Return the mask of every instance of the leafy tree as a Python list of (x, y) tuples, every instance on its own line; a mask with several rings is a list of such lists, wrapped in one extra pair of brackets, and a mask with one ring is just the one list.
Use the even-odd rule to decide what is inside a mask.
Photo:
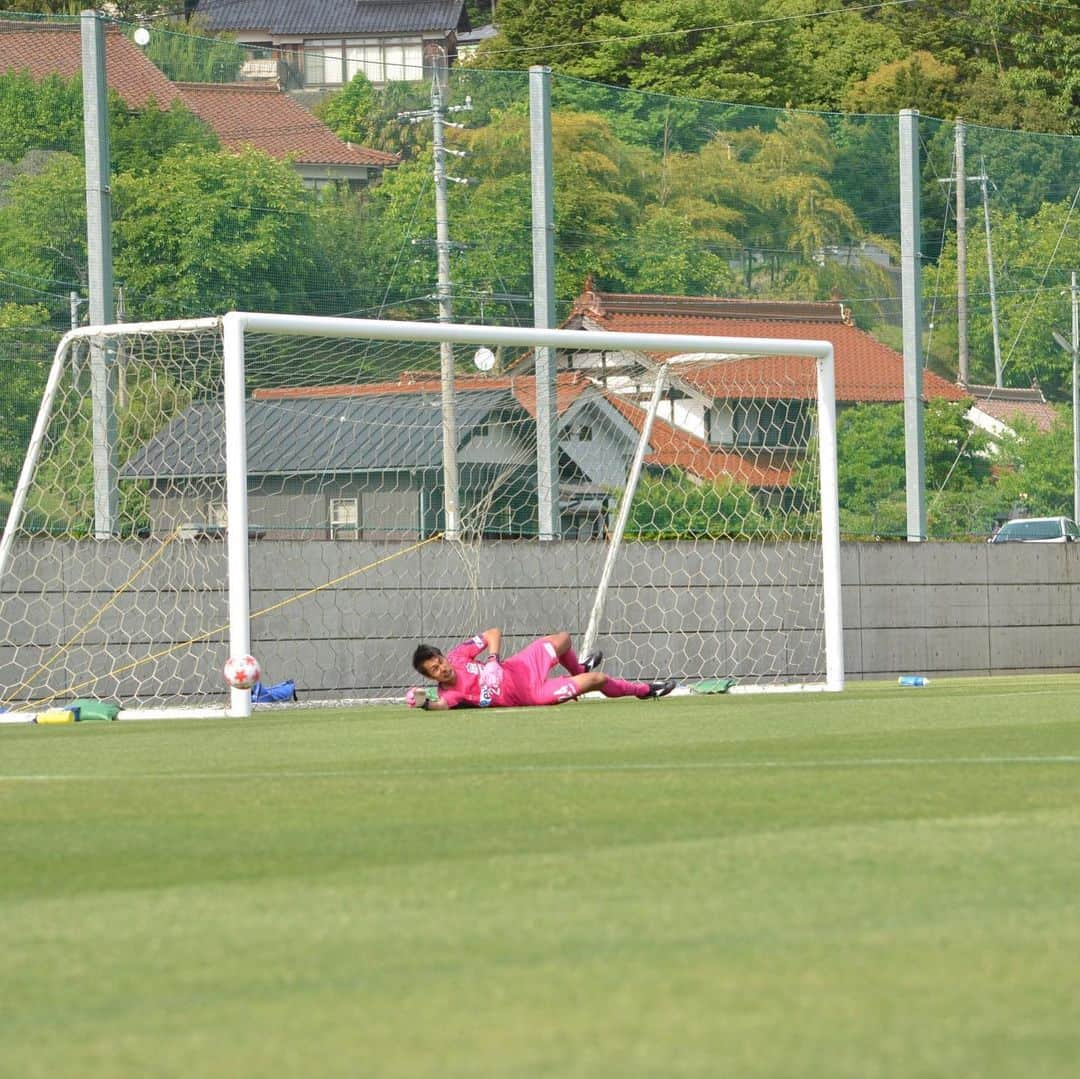
[[(371, 189), (366, 201), (362, 232), (357, 235), (356, 251), (362, 255), (374, 251), (380, 253), (377, 259), (365, 257), (360, 268), (363, 274), (362, 292), (372, 298), (386, 316), (408, 317), (409, 308), (395, 305), (430, 296), (434, 291), (436, 276), (432, 216), (434, 201), (430, 161), (407, 161), (385, 174), (381, 182)], [(451, 212), (452, 236), (459, 235), (459, 217), (456, 209)], [(456, 264), (451, 270), (456, 280), (458, 273)]]
[(786, 82), (787, 100), (803, 108), (839, 110), (846, 91), (854, 84), (869, 77), (882, 63), (902, 58), (909, 51), (904, 38), (895, 28), (846, 10), (842, 4), (837, 4), (833, 13), (822, 16), (821, 0), (778, 0), (774, 8), (778, 14), (792, 16), (802, 15), (808, 17), (793, 21), (790, 52), (791, 61)]
[(1059, 408), (1054, 424), (1049, 431), (1041, 431), (1021, 416), (1013, 423), (1013, 433), (995, 439), (999, 452), (996, 461), (999, 497), (997, 504), (998, 516), (1013, 515), (1019, 510), (1030, 516), (1073, 515), (1073, 420), (1071, 407)]
[[(71, 154), (57, 153), (36, 173), (23, 173), (14, 177), (5, 193), (5, 204), (0, 210), (0, 264), (11, 272), (60, 286), (60, 291), (65, 292), (74, 287), (85, 289), (87, 278), (85, 181), (81, 162)], [(61, 309), (66, 311), (67, 301), (64, 295)]]
[(29, 73), (9, 71), (0, 75), (0, 159), (13, 162), (18, 161), (31, 149), (78, 152), (83, 140), (81, 80), (64, 80), (52, 74), (37, 83)]
[[(991, 232), (998, 297), (999, 331), (1003, 363), (1003, 379), (1006, 385), (1026, 387), (1037, 381), (1050, 400), (1066, 400), (1071, 394), (1071, 358), (1053, 341), (1052, 328), (1065, 333), (1069, 322), (1068, 297), (1061, 294), (1068, 285), (1068, 270), (1080, 263), (1080, 241), (1070, 223), (1073, 212), (1067, 203), (1047, 204), (1032, 218), (991, 208)], [(968, 335), (970, 360), (969, 379), (976, 384), (994, 382), (993, 334), (984, 230), (968, 230)], [(948, 240), (935, 273), (934, 292), (945, 299), (938, 305), (929, 362), (948, 378), (955, 378), (957, 359), (955, 236)]]
[(705, 239), (690, 216), (665, 206), (650, 206), (644, 213), (641, 221), (634, 230), (628, 258), (620, 273), (623, 288), (636, 292), (672, 293), (686, 295), (733, 295), (737, 292), (736, 278), (723, 247)]
[(219, 141), (211, 129), (177, 100), (167, 108), (159, 108), (152, 102), (140, 110), (126, 110), (118, 98), (114, 97), (110, 102), (110, 159), (114, 173), (128, 172), (142, 174), (152, 171), (171, 149), (179, 147), (215, 150), (219, 148)]
[[(906, 530), (906, 476), (904, 410), (899, 404), (863, 404), (841, 409), (837, 422), (838, 486), (843, 534), (903, 535)], [(979, 531), (987, 527), (993, 512), (980, 507), (994, 503), (988, 437), (963, 419), (968, 404), (932, 399), (924, 411), (927, 491), (936, 492), (929, 515), (931, 532)], [(957, 528), (955, 509), (957, 501), (969, 506), (964, 514), (969, 518), (967, 528)]]
[[(790, 67), (790, 23), (768, 18), (769, 0), (640, 0), (633, 4), (623, 4), (617, 12), (597, 14), (588, 29), (596, 43), (590, 46), (591, 54), (578, 60), (574, 74), (608, 83), (659, 92), (751, 104), (782, 106), (787, 102), (785, 71)], [(565, 31), (558, 40), (566, 40)]]
[(315, 106), (313, 112), (343, 140), (370, 146), (382, 108), (378, 94), (364, 72), (357, 72), (341, 90), (330, 94)]
[(342, 139), (371, 148), (398, 154), (408, 160), (418, 155), (430, 142), (430, 122), (412, 124), (399, 119), (399, 113), (430, 109), (430, 86), (425, 82), (390, 82), (377, 91), (361, 71), (341, 90), (329, 95), (314, 108), (314, 113)]
[(918, 51), (908, 56), (885, 63), (864, 79), (852, 85), (842, 97), (842, 106), (849, 111), (867, 113), (893, 113), (906, 108), (914, 108), (930, 116), (946, 117), (955, 114), (957, 100), (956, 87), (958, 73), (955, 66), (941, 62), (930, 52)]
[[(588, 42), (595, 36), (593, 23), (597, 16), (604, 14), (619, 14), (623, 0), (498, 0), (498, 37), (481, 45), (476, 62), (487, 67), (515, 67), (524, 69), (536, 64), (554, 64), (561, 72), (588, 77), (578, 67), (582, 59), (591, 56), (594, 47)], [(557, 49), (550, 49), (551, 44), (559, 45)]]
[[(0, 73), (0, 159), (16, 162), (32, 151), (61, 150), (79, 157), (83, 154), (83, 123), (81, 77), (66, 80), (52, 74), (37, 82), (27, 73)], [(147, 170), (172, 147), (182, 145), (217, 148), (217, 138), (209, 128), (177, 101), (161, 107), (152, 101), (141, 109), (130, 109), (116, 91), (110, 90), (108, 97), (110, 162), (114, 172)]]
[(716, 102), (627, 89), (565, 76), (555, 76), (552, 81), (552, 109), (559, 111), (575, 111), (603, 115), (618, 138), (632, 145), (647, 148), (660, 155), (700, 150), (720, 130), (736, 125), (747, 110)]
[(0, 413), (5, 418), (0, 427), (0, 520), (5, 519), (41, 399), (56, 338), (48, 326), (48, 310), (42, 305), (23, 305), (0, 302), (0, 353), (4, 358), (4, 377), (0, 393)]
[(837, 152), (824, 120), (811, 114), (781, 114), (772, 130), (756, 128), (719, 134), (697, 154), (673, 155), (666, 168), (667, 184), (661, 195), (668, 208), (683, 213), (716, 253), (731, 259), (746, 252), (744, 292), (754, 291), (755, 274), (766, 257), (769, 294), (783, 294), (797, 285), (823, 299), (839, 282), (839, 270), (820, 265), (821, 252), (826, 246), (850, 242), (862, 234), (854, 213), (833, 191), (831, 179)]
[(87, 9), (103, 10), (109, 15), (129, 20), (139, 15), (150, 15), (160, 12), (161, 6), (158, 0), (114, 0), (82, 3), (77, 0), (7, 0), (5, 6), (9, 11), (76, 16), (81, 11)]
[(303, 307), (303, 293), (313, 261), (310, 198), (292, 167), (251, 149), (241, 153), (176, 150), (154, 172), (143, 175), (124, 174), (115, 179), (115, 273), (138, 296), (138, 318), (161, 318), (221, 312), (236, 308), (294, 311)]
[[(559, 297), (574, 297), (588, 273), (611, 280), (620, 273), (620, 244), (633, 230), (646, 188), (645, 178), (655, 166), (650, 155), (617, 139), (604, 119), (593, 114), (555, 113), (552, 122), (557, 259), (556, 290)], [(494, 117), (491, 124), (469, 134), (469, 171), (480, 181), (466, 192), (452, 192), (451, 210), (461, 224), (454, 229), (470, 240), (471, 248), (463, 260), (470, 268), (485, 260), (484, 280), (473, 279), (478, 287), (500, 287), (501, 282), (529, 282), (531, 251), (530, 189), (528, 119), (521, 108)], [(513, 251), (508, 240), (516, 235), (521, 240)]]
[(769, 531), (768, 521), (757, 507), (753, 494), (747, 487), (726, 477), (710, 482), (700, 482), (677, 468), (661, 476), (642, 475), (631, 506), (626, 532), (629, 538), (721, 538), (731, 536), (759, 535)]

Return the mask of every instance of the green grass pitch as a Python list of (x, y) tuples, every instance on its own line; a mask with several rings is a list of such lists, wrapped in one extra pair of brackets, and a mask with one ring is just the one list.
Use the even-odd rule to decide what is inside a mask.
[(398, 707), (258, 713), (246, 721), (176, 721), (0, 728), (0, 1074), (13, 1076), (598, 1077), (1070, 1077), (1077, 1075), (1080, 1046), (1080, 685), (1078, 677), (940, 681), (922, 690), (854, 683), (841, 695), (675, 697), (659, 701), (581, 702), (550, 709), (417, 713)]

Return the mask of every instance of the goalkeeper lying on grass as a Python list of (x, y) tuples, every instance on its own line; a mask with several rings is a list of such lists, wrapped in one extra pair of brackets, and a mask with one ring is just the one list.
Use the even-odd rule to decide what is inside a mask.
[[(535, 706), (559, 704), (595, 690), (608, 697), (634, 696), (642, 699), (665, 696), (676, 687), (673, 679), (648, 682), (631, 682), (609, 676), (596, 669), (602, 661), (602, 652), (592, 652), (579, 661), (572, 647), (569, 633), (561, 632), (537, 639), (520, 651), (502, 661), (499, 656), (502, 634), (500, 629), (492, 628), (458, 645), (445, 655), (437, 648), (424, 644), (418, 646), (413, 657), (413, 665), (417, 672), (437, 683), (438, 700), (430, 701), (423, 687), (410, 689), (406, 695), (408, 706), (441, 710), (464, 706)], [(549, 672), (560, 663), (570, 676), (548, 678)], [(487, 659), (481, 663), (477, 658), (486, 651)]]

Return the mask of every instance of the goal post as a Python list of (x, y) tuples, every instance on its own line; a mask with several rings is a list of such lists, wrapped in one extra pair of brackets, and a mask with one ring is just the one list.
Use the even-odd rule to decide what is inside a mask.
[[(818, 660), (779, 655), (768, 669), (741, 666), (734, 649), (723, 672), (712, 669), (720, 650), (694, 646), (701, 656), (670, 672), (689, 681), (722, 672), (752, 683), (817, 682), (839, 690), (843, 673), (832, 346), (822, 341), (462, 325), (234, 312), (219, 318), (93, 327), (68, 332), (58, 348), (0, 544), (0, 706), (18, 714), (78, 696), (115, 697), (134, 715), (146, 708), (217, 715), (248, 715), (251, 694), (225, 688), (219, 671), (228, 654), (255, 653), (268, 681), (290, 677), (314, 700), (393, 700), (410, 682), (408, 645), (426, 639), (443, 646), (486, 625), (503, 624), (510, 646), (561, 628), (583, 637), (602, 575), (614, 576), (625, 605), (620, 629), (599, 610), (594, 631), (614, 674), (651, 675), (678, 647), (684, 591), (703, 587), (692, 618), (697, 636), (811, 635), (822, 642)], [(633, 537), (625, 524), (635, 498), (625, 479), (636, 456), (652, 492), (690, 490), (743, 507), (744, 523), (729, 509), (722, 525), (698, 518), (665, 524), (636, 515)], [(740, 591), (768, 593), (774, 613), (750, 626), (709, 614), (707, 605), (735, 607), (721, 578), (719, 543), (737, 569), (745, 525), (768, 551), (746, 570)], [(556, 426), (561, 543), (543, 542), (539, 533), (536, 417), (547, 412)], [(759, 359), (816, 368), (814, 387), (710, 387), (706, 372)], [(118, 365), (115, 424), (94, 423), (93, 381), (83, 357), (92, 343)], [(617, 539), (653, 565), (650, 587), (605, 569), (605, 540)], [(94, 461), (115, 459), (117, 517), (109, 535), (102, 536), (92, 517), (101, 486)], [(446, 540), (444, 444), (456, 445), (461, 468), (459, 537)], [(437, 362), (443, 345), (456, 350), (455, 430), (447, 431)], [(536, 348), (554, 348), (559, 370), (551, 402), (529, 365)], [(789, 587), (775, 580), (793, 544), (807, 548), (809, 569)], [(750, 417), (767, 418), (791, 445), (771, 448), (746, 435)], [(683, 427), (669, 391), (659, 420), (661, 373), (698, 412)], [(806, 627), (779, 608), (788, 602), (814, 608)], [(470, 350), (479, 347), (499, 364), (470, 370)], [(740, 473), (743, 461), (770, 458), (787, 463)], [(689, 560), (699, 567), (697, 582), (670, 576)], [(120, 443), (102, 454), (99, 432), (110, 428)], [(642, 432), (654, 421), (674, 450)], [(783, 403), (799, 418), (776, 424)]]

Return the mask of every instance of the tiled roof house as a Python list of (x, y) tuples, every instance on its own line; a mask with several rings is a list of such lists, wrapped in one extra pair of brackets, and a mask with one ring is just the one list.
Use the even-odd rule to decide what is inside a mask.
[[(644, 426), (645, 410), (637, 403), (601, 386), (580, 371), (562, 371), (556, 375), (556, 412), (559, 417), (559, 450), (572, 459), (595, 485), (618, 486), (624, 477), (625, 467)], [(728, 476), (757, 489), (786, 487), (792, 474), (789, 466), (773, 464), (769, 453), (727, 452), (659, 417), (654, 423), (645, 464), (659, 470), (677, 468), (705, 481)], [(439, 395), (441, 384), (435, 372), (405, 372), (397, 382), (311, 387), (270, 388), (254, 391), (254, 400), (308, 399), (415, 394)], [(509, 391), (523, 410), (535, 420), (537, 410), (535, 377), (529, 374), (457, 375), (454, 390), (465, 393), (480, 390)], [(613, 452), (614, 465), (599, 466), (599, 454), (583, 451), (582, 442), (599, 442), (602, 436), (615, 439), (619, 448)]]
[[(589, 289), (576, 299), (565, 328), (631, 332), (657, 332), (755, 338), (811, 339), (828, 341), (834, 346), (836, 397), (839, 404), (903, 401), (903, 356), (855, 326), (842, 302), (811, 303), (603, 293)], [(731, 361), (694, 370), (694, 385), (713, 396), (752, 397), (785, 385), (793, 396), (813, 397), (816, 385), (812, 361), (782, 356)], [(924, 396), (962, 402), (972, 395), (930, 371), (924, 371)]]
[[(837, 408), (859, 403), (904, 401), (903, 356), (854, 326), (842, 303), (804, 303), (604, 293), (588, 288), (577, 299), (563, 327), (577, 330), (684, 334), (734, 337), (827, 340), (834, 345)], [(812, 359), (780, 355), (771, 357), (733, 357), (722, 362), (703, 362), (673, 367), (659, 415), (677, 429), (695, 437), (715, 451), (737, 452), (756, 468), (787, 470), (796, 461), (812, 432), (812, 404), (816, 396), (816, 369)], [(558, 364), (581, 371), (627, 399), (641, 401), (651, 389), (650, 369), (663, 357), (599, 348), (595, 351), (560, 354)], [(970, 400), (970, 394), (928, 370), (924, 374), (924, 395), (956, 402)], [(515, 370), (531, 370), (532, 357), (526, 355)]]
[[(398, 161), (395, 155), (346, 143), (314, 116), (275, 87), (234, 84), (173, 83), (119, 30), (110, 26), (105, 32), (106, 82), (130, 107), (141, 108), (152, 102), (165, 109), (177, 100), (205, 122), (226, 148), (239, 149), (247, 145), (290, 163), (311, 187), (335, 180), (363, 183)], [(73, 24), (35, 24), (0, 22), (0, 71), (25, 71), (38, 81), (53, 73), (67, 80), (82, 73), (80, 26)]]
[(339, 179), (358, 182), (399, 163), (395, 155), (378, 150), (346, 143), (302, 106), (274, 87), (237, 84), (177, 83), (178, 95), (183, 104), (215, 131), (223, 146), (236, 150), (250, 145), (278, 159), (289, 159), (304, 180), (311, 186)]
[[(257, 390), (246, 404), (249, 494), (252, 525), (264, 536), (308, 535), (385, 537), (426, 533), (442, 527), (442, 406), (440, 381), (429, 372), (417, 377), (405, 375), (399, 382)], [(463, 516), (496, 535), (530, 533), (536, 518), (535, 378), (462, 378), (456, 388), (460, 500)], [(149, 508), (153, 530), (215, 534), (223, 522), (219, 482), (225, 466), (223, 411), (220, 402), (194, 402), (122, 465), (121, 479), (150, 481)], [(585, 378), (570, 374), (559, 379), (559, 462), (562, 530), (565, 535), (593, 536), (605, 529), (611, 492), (622, 486), (638, 441), (638, 429)]]
[(457, 32), (470, 29), (463, 0), (200, 0), (195, 12), (211, 30), (228, 32), (233, 39), (247, 47), (255, 65), (270, 62), (273, 76), (289, 89), (300, 89), (316, 93), (341, 87), (361, 70), (374, 85), (427, 78), (443, 58), (452, 59), (456, 51)]
[(1036, 429), (1045, 432), (1051, 430), (1057, 415), (1054, 406), (1047, 402), (1041, 390), (1036, 385), (1028, 389), (969, 384), (966, 388), (969, 395), (974, 398), (974, 404), (969, 414), (972, 421), (993, 435), (999, 435), (1015, 426), (1017, 420), (1022, 419), (1034, 425)]

